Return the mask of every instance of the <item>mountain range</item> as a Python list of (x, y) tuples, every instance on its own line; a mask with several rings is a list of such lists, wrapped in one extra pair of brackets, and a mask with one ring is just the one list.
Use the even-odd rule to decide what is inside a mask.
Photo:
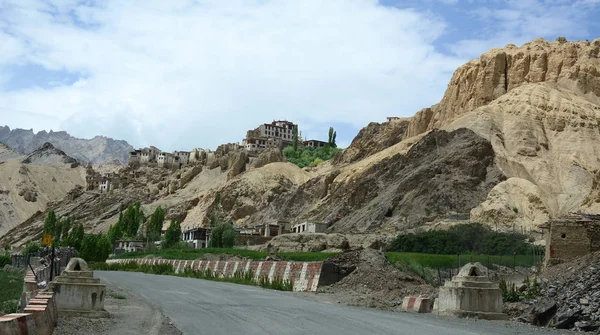
[(63, 131), (54, 132), (54, 131), (47, 132), (44, 130), (34, 133), (32, 129), (27, 130), (23, 129), (11, 129), (7, 126), (0, 126), (0, 143), (3, 143), (14, 150), (22, 154), (29, 154), (46, 143), (50, 143), (56, 147), (61, 149), (68, 155), (83, 162), (89, 163), (100, 164), (118, 160), (123, 164), (127, 163), (128, 154), (134, 148), (124, 140), (116, 140), (103, 136), (97, 136), (91, 139), (82, 139), (74, 137)]

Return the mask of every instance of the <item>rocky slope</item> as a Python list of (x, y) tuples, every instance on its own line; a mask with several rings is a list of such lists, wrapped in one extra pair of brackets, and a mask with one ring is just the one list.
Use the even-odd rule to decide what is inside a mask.
[(394, 145), (401, 141), (408, 128), (410, 122), (410, 118), (405, 118), (382, 123), (371, 122), (366, 128), (361, 129), (348, 148), (333, 158), (333, 163), (337, 165), (354, 162), (367, 157)]
[(574, 211), (596, 212), (600, 210), (596, 179), (600, 166), (600, 40), (575, 42), (567, 42), (563, 39), (551, 42), (538, 39), (519, 47), (509, 45), (501, 49), (494, 49), (460, 67), (455, 73), (441, 102), (416, 114), (411, 121), (405, 137), (421, 134), (434, 128), (450, 130), (466, 127), (490, 141), (496, 154), (498, 166), (511, 180), (497, 186), (485, 201), (471, 212), (471, 219), (503, 228), (511, 228), (515, 221), (518, 229), (531, 230), (549, 217), (559, 216)]
[(11, 130), (8, 126), (0, 127), (0, 141), (16, 151), (25, 154), (29, 154), (47, 142), (62, 150), (68, 155), (80, 161), (99, 164), (117, 160), (123, 163), (127, 163), (128, 153), (134, 148), (125, 141), (110, 138), (102, 136), (97, 136), (91, 139), (83, 139), (72, 137), (66, 131), (52, 132), (41, 131), (35, 134), (33, 130), (17, 129)]
[(16, 152), (7, 146), (2, 143), (0, 143), (0, 163), (4, 162), (8, 160), (17, 159), (22, 156), (22, 155)]

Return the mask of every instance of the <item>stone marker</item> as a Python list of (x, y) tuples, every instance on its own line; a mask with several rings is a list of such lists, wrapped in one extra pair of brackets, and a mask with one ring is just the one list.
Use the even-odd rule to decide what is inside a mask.
[(502, 293), (498, 284), (490, 281), (487, 275), (487, 268), (476, 262), (474, 263), (469, 263), (462, 267), (458, 275), (454, 276), (451, 281), (447, 282), (439, 290), (439, 297), (435, 300), (433, 312), (442, 315), (451, 315), (459, 317), (476, 317), (481, 319), (498, 320), (503, 320), (508, 319), (507, 315), (503, 313), (503, 306)]
[(99, 278), (93, 278), (93, 273), (89, 268), (86, 262), (80, 258), (72, 258), (63, 272), (50, 284), (50, 288), (55, 294), (55, 302), (60, 316), (104, 317), (109, 317), (108, 311), (104, 311), (105, 285), (100, 284)]

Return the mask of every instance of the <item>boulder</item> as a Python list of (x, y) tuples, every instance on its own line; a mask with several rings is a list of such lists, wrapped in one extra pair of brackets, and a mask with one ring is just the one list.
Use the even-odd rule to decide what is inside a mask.
[(553, 300), (547, 299), (540, 299), (531, 309), (529, 313), (530, 317), (529, 319), (531, 324), (534, 325), (544, 327), (548, 326), (554, 317), (557, 311), (557, 304)]

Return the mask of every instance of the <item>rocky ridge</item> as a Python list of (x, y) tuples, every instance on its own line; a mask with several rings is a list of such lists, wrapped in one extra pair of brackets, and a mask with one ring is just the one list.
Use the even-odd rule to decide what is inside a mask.
[(117, 160), (124, 164), (127, 162), (129, 152), (135, 149), (125, 141), (121, 140), (116, 140), (102, 136), (97, 136), (91, 139), (82, 139), (73, 137), (64, 131), (51, 132), (41, 131), (35, 134), (32, 129), (27, 130), (23, 129), (11, 129), (7, 126), (0, 126), (0, 141), (16, 151), (23, 154), (29, 154), (47, 142), (62, 150), (68, 155), (82, 162), (90, 162), (95, 164), (99, 164)]

